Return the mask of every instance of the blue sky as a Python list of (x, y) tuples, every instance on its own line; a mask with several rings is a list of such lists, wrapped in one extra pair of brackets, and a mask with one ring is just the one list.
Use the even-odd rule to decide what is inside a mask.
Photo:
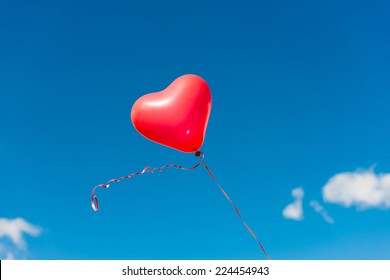
[[(390, 5), (388, 1), (242, 1), (231, 3), (160, 1), (5, 1), (0, 3), (0, 177), (0, 258), (55, 259), (265, 259), (256, 243), (242, 225), (231, 207), (202, 167), (190, 172), (170, 170), (154, 175), (148, 174), (112, 185), (109, 190), (98, 190), (101, 210), (93, 213), (89, 202), (91, 189), (99, 183), (143, 169), (145, 165), (156, 166), (173, 163), (191, 166), (196, 162), (196, 157), (154, 143), (140, 136), (130, 122), (129, 114), (132, 104), (142, 95), (163, 89), (178, 76), (188, 73), (198, 74), (207, 81), (212, 91), (213, 105), (204, 144), (205, 160), (273, 259), (390, 259), (390, 253), (390, 155), (389, 103), (390, 99)], [(293, 214), (281, 214), (290, 203)], [(314, 210), (313, 201), (323, 208), (320, 214)], [(323, 219), (324, 210), (334, 223)]]

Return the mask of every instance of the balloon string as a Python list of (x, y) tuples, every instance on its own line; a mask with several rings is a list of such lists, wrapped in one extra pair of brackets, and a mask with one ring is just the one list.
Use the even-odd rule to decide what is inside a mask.
[(248, 225), (243, 218), (240, 212), (232, 200), (218, 182), (208, 166), (207, 165), (203, 159), (204, 157), (202, 152), (198, 151), (197, 150), (198, 155), (203, 155), (201, 156), (200, 161), (204, 166), (209, 174), (216, 184), (225, 197), (229, 202), (234, 209), (237, 215), (240, 219), (248, 231), (256, 241), (258, 244), (260, 248), (268, 260), (271, 260), (270, 256), (267, 253), (264, 247), (256, 235), (253, 231)]
[(202, 152), (199, 162), (193, 166), (188, 168), (182, 166), (177, 164), (170, 164), (166, 165), (156, 168), (152, 168), (148, 166), (146, 166), (143, 170), (139, 172), (135, 172), (125, 176), (115, 179), (116, 178), (111, 179), (105, 184), (100, 184), (95, 186), (92, 191), (91, 196), (91, 204), (92, 208), (95, 212), (99, 210), (99, 203), (97, 195), (95, 193), (98, 188), (102, 188), (107, 189), (109, 188), (111, 183), (115, 182), (116, 183), (120, 182), (125, 179), (129, 179), (136, 175), (141, 175), (147, 173), (152, 173), (152, 174), (157, 170), (161, 172), (166, 168), (168, 168), (175, 167), (176, 169), (187, 170), (192, 170), (196, 168), (201, 164), (201, 160), (202, 160), (204, 156)]
[(120, 182), (125, 179), (129, 179), (136, 175), (141, 175), (147, 173), (153, 173), (157, 170), (161, 172), (166, 168), (176, 167), (176, 169), (187, 170), (193, 170), (201, 164), (203, 164), (209, 174), (225, 197), (229, 202), (234, 209), (237, 215), (240, 219), (248, 231), (256, 241), (264, 254), (269, 261), (271, 259), (265, 250), (263, 245), (253, 231), (248, 225), (243, 218), (241, 214), (236, 206), (232, 200), (225, 191), (220, 185), (211, 171), (203, 159), (204, 157), (204, 153), (200, 151), (196, 151), (194, 156), (200, 157), (200, 161), (192, 167), (187, 168), (177, 164), (170, 164), (166, 165), (156, 168), (152, 168), (147, 166), (141, 171), (132, 173), (128, 175), (115, 179), (116, 178), (111, 179), (105, 184), (100, 184), (94, 187), (91, 194), (91, 205), (94, 211), (99, 211), (99, 203), (97, 195), (95, 193), (98, 188), (102, 188), (107, 189), (109, 188), (111, 183), (115, 182), (116, 183)]

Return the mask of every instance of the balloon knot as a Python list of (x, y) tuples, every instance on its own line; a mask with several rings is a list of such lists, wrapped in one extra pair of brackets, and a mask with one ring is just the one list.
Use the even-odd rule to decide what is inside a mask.
[(198, 157), (203, 153), (200, 151), (196, 151), (195, 154), (196, 157)]

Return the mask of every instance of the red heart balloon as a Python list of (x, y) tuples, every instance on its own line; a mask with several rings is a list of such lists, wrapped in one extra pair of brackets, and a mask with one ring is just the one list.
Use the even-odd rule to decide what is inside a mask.
[(201, 147), (203, 143), (211, 108), (212, 101), (210, 89), (206, 82), (199, 76), (191, 74), (187, 74), (179, 77), (175, 80), (165, 89), (159, 92), (147, 94), (139, 98), (134, 104), (131, 111), (131, 120), (134, 126), (139, 133), (150, 140), (183, 152), (192, 152), (196, 151)]

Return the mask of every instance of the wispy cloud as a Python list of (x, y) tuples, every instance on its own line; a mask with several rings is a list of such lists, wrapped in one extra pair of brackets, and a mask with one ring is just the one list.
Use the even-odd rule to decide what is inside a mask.
[(310, 205), (314, 210), (316, 212), (321, 215), (324, 220), (328, 223), (330, 224), (334, 224), (334, 222), (333, 218), (329, 216), (329, 215), (322, 205), (318, 202), (314, 200), (313, 199), (310, 203)]
[(330, 178), (322, 190), (323, 194), (323, 198), (325, 202), (333, 203), (342, 205), (345, 207), (350, 207), (354, 206), (361, 210), (369, 208), (380, 208), (385, 209), (390, 208), (390, 174), (376, 174), (371, 170), (359, 170), (355, 172), (346, 172), (337, 174)]
[[(24, 257), (22, 256), (24, 252), (23, 250), (20, 250), (13, 245), (12, 244), (0, 243), (0, 260), (9, 260), (20, 259)], [(16, 257), (17, 256), (19, 257)]]
[(294, 199), (294, 201), (293, 202), (289, 204), (283, 209), (282, 214), (286, 219), (290, 219), (299, 221), (303, 219), (303, 214), (302, 201), (304, 196), (304, 192), (303, 188), (299, 187), (292, 190), (291, 194)]
[(10, 238), (13, 243), (19, 248), (24, 248), (26, 244), (22, 234), (27, 234), (33, 236), (39, 236), (41, 233), (41, 229), (36, 226), (31, 224), (25, 220), (21, 218), (10, 219), (4, 218), (0, 218), (0, 237), (6, 237)]
[(6, 260), (14, 260), (15, 258), (14, 253), (10, 252), (7, 252), (5, 259)]

